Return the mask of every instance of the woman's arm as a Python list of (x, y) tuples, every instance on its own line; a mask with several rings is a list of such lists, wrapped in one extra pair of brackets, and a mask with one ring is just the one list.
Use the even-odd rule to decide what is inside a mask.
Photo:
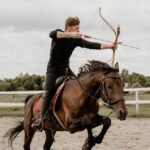
[(82, 36), (82, 34), (80, 34), (77, 32), (65, 32), (67, 31), (63, 32), (59, 31), (57, 33), (57, 38), (81, 38)]

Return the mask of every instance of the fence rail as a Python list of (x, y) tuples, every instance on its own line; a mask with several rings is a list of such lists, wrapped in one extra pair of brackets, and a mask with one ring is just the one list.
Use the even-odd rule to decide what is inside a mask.
[[(150, 92), (150, 87), (148, 88), (128, 88), (124, 89), (124, 92), (135, 93), (135, 99), (133, 100), (126, 100), (126, 104), (133, 105), (135, 105), (136, 109), (137, 114), (139, 111), (139, 105), (144, 104), (150, 104), (150, 99), (148, 100), (140, 100), (139, 97), (139, 93), (142, 92)], [(42, 93), (45, 91), (10, 91), (12, 92), (8, 91), (10, 92), (6, 91), (2, 91), (1, 90), (0, 95), (9, 95), (13, 97), (14, 99), (15, 95), (24, 95), (33, 94)], [(17, 102), (11, 103), (0, 102), (0, 107), (23, 107), (24, 105), (24, 103)]]
[(142, 92), (149, 92), (150, 91), (150, 87), (146, 88), (128, 88), (124, 89), (124, 92), (134, 92), (135, 94), (135, 100), (128, 100), (127, 99), (126, 104), (134, 104), (136, 108), (136, 113), (140, 112), (139, 111), (139, 105), (142, 104), (150, 104), (150, 100), (140, 100), (139, 97), (139, 93)]

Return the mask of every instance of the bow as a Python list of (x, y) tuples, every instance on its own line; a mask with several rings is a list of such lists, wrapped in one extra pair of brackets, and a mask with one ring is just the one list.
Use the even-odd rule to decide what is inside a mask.
[[(99, 8), (99, 14), (102, 20), (110, 27), (113, 32), (115, 36), (115, 39), (114, 44), (117, 44), (119, 35), (120, 35), (120, 28), (118, 25), (117, 29), (117, 33), (111, 24), (103, 17), (101, 12), (101, 8)], [(113, 49), (113, 53), (112, 62), (112, 67), (114, 67), (115, 53), (115, 49)]]

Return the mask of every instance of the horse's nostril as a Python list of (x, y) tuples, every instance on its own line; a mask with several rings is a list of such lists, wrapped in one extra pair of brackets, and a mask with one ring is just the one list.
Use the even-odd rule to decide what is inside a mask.
[(123, 113), (120, 109), (119, 113), (121, 117), (123, 114)]

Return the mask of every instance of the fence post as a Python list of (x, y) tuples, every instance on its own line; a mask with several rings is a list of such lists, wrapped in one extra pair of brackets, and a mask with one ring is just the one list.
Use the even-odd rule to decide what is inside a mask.
[(136, 103), (136, 113), (140, 112), (139, 111), (139, 92), (137, 91), (135, 91), (135, 95)]
[(12, 98), (13, 96), (13, 103), (15, 98), (14, 94), (13, 93)]

